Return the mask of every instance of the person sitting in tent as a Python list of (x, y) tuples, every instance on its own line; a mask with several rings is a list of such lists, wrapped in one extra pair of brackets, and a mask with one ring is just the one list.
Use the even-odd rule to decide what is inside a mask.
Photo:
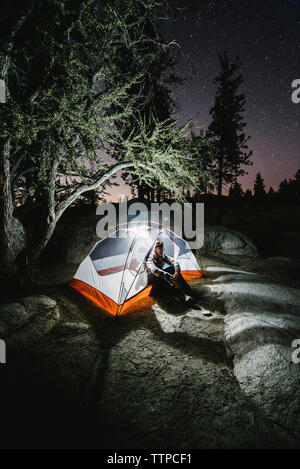
[[(167, 281), (169, 284), (173, 285), (175, 296), (183, 297), (183, 293), (193, 298), (198, 298), (198, 294), (192, 290), (192, 289), (181, 275), (179, 263), (172, 258), (163, 253), (163, 241), (157, 241), (155, 247), (152, 257), (150, 255), (146, 261), (146, 265), (148, 273), (148, 284), (152, 284), (156, 291), (161, 287), (163, 287), (163, 280)], [(179, 286), (179, 289), (174, 287)]]

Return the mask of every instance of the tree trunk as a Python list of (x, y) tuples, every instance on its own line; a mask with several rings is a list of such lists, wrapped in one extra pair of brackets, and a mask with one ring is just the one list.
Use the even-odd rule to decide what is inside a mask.
[(37, 262), (42, 252), (48, 243), (54, 232), (58, 219), (55, 212), (55, 184), (59, 162), (57, 159), (53, 163), (46, 186), (43, 190), (42, 200), (45, 202), (41, 206), (45, 208), (40, 213), (40, 220), (38, 238), (34, 240), (33, 245), (27, 247), (24, 253), (22, 261), (26, 272), (26, 280), (30, 285), (33, 281), (33, 273)]
[(0, 241), (0, 266), (1, 286), (7, 293), (7, 287), (9, 291), (18, 283), (18, 273), (15, 261), (15, 257), (13, 249), (12, 227), (13, 211), (13, 204), (11, 190), (10, 165), (10, 144), (8, 140), (0, 139)]
[(151, 197), (151, 201), (152, 203), (155, 202), (155, 193), (154, 188), (151, 188), (150, 191)]
[(157, 192), (157, 202), (160, 203), (161, 199), (161, 189), (158, 189)]
[(219, 160), (219, 164), (218, 179), (218, 196), (220, 199), (222, 195), (222, 191), (223, 175), (223, 156), (222, 154)]
[(27, 280), (32, 283), (33, 279), (33, 272), (39, 258), (41, 254), (51, 238), (55, 230), (57, 222), (56, 222), (55, 218), (51, 218), (47, 217), (46, 224), (45, 228), (44, 228), (41, 236), (37, 244), (27, 251), (27, 269), (26, 267), (27, 275)]
[(138, 199), (142, 201), (144, 200), (144, 188), (143, 184), (138, 184)]
[(222, 201), (222, 193), (223, 173), (223, 154), (220, 155), (219, 164), (218, 183), (218, 193), (217, 212), (217, 219), (216, 221), (217, 225), (220, 225), (221, 223)]

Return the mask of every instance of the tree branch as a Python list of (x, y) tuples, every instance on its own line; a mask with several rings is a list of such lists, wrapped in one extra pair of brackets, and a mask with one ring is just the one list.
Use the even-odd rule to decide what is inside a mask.
[(108, 179), (113, 175), (119, 171), (123, 169), (135, 166), (135, 163), (131, 162), (126, 163), (122, 163), (114, 165), (108, 172), (103, 175), (96, 181), (90, 184), (85, 184), (80, 186), (71, 194), (64, 200), (57, 205), (55, 213), (55, 217), (56, 221), (58, 221), (66, 209), (83, 193), (92, 190), (96, 189), (104, 183)]
[(11, 169), (11, 179), (14, 179), (16, 176), (16, 172), (19, 167), (21, 163), (24, 159), (27, 154), (27, 152), (26, 150), (22, 152), (15, 162)]
[(12, 31), (12, 32), (8, 41), (6, 45), (6, 49), (5, 58), (3, 63), (2, 65), (1, 76), (6, 82), (8, 72), (10, 65), (10, 59), (9, 55), (11, 52), (14, 46), (15, 38), (17, 34), (27, 19), (30, 15), (32, 11), (31, 7), (27, 13), (26, 13), (20, 17)]
[(150, 166), (142, 163), (130, 162), (126, 163), (122, 163), (112, 166), (110, 170), (94, 182), (90, 184), (84, 184), (80, 186), (71, 194), (65, 199), (58, 204), (55, 211), (55, 221), (57, 222), (63, 214), (64, 212), (71, 204), (77, 200), (80, 195), (88, 191), (96, 189), (103, 184), (112, 176), (119, 171), (131, 167), (139, 167), (145, 169), (150, 172), (156, 174), (156, 170)]

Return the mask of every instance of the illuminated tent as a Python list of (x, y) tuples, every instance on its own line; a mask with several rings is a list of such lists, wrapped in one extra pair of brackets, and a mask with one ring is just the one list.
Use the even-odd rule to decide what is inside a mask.
[(105, 310), (114, 315), (124, 314), (129, 308), (136, 301), (149, 295), (153, 286), (147, 284), (147, 272), (145, 262), (148, 256), (153, 254), (157, 240), (164, 241), (164, 252), (168, 255), (175, 258), (180, 266), (182, 276), (187, 280), (201, 277), (202, 274), (196, 259), (188, 245), (184, 240), (168, 229), (145, 225), (139, 226), (116, 230), (107, 237), (97, 242), (89, 254), (80, 265), (70, 285)]

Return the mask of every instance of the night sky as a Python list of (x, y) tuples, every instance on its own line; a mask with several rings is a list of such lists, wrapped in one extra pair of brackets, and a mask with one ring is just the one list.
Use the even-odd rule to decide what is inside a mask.
[(293, 80), (300, 77), (300, 0), (181, 0), (169, 2), (177, 16), (171, 21), (160, 20), (160, 28), (166, 41), (177, 39), (183, 46), (193, 68), (178, 54), (177, 73), (186, 78), (185, 84), (174, 88), (174, 97), (179, 106), (177, 115), (181, 123), (192, 117), (199, 127), (206, 128), (210, 122), (209, 109), (213, 105), (216, 88), (212, 81), (219, 72), (218, 53), (226, 50), (231, 59), (239, 55), (243, 63), (241, 71), (244, 78), (243, 90), (247, 100), (245, 116), (247, 134), (251, 136), (249, 147), (253, 152), (253, 166), (248, 168), (249, 174), (239, 179), (244, 188), (252, 187), (256, 172), (262, 172), (267, 188), (271, 185), (276, 188), (282, 179), (292, 177), (300, 166), (300, 104), (294, 104), (291, 99), (292, 88), (291, 84)]
[[(197, 126), (206, 129), (210, 121), (209, 110), (213, 104), (216, 91), (213, 81), (219, 70), (218, 54), (226, 50), (231, 59), (239, 55), (243, 63), (241, 70), (244, 80), (243, 90), (247, 100), (245, 118), (247, 124), (246, 133), (251, 136), (249, 147), (253, 152), (253, 166), (247, 168), (249, 174), (239, 179), (244, 189), (252, 188), (256, 173), (261, 171), (267, 190), (271, 184), (276, 190), (281, 180), (292, 177), (300, 167), (300, 140), (299, 136), (300, 104), (294, 104), (291, 99), (293, 80), (300, 78), (300, 0), (167, 0), (171, 13), (168, 20), (163, 12), (160, 16), (159, 27), (166, 43), (176, 39), (183, 47), (192, 65), (187, 62), (176, 47), (171, 49), (177, 60), (176, 73), (186, 79), (185, 84), (174, 87), (173, 96), (178, 105), (176, 116), (182, 125), (187, 119), (193, 119)], [(128, 192), (122, 183), (117, 192)]]

